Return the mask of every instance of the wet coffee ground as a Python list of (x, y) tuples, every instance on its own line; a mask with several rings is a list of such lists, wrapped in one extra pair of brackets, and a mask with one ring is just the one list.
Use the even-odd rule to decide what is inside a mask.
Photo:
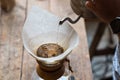
[(53, 43), (46, 43), (48, 44), (44, 44), (39, 47), (37, 51), (37, 56), (45, 58), (49, 58), (52, 57), (57, 56), (63, 53), (64, 51), (63, 47), (60, 46), (60, 45)]

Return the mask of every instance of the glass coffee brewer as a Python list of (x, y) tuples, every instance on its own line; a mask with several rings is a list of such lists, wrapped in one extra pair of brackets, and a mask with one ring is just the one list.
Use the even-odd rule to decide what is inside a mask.
[[(30, 13), (29, 13), (23, 28), (22, 36), (23, 42), (25, 48), (29, 53), (29, 54), (35, 58), (38, 64), (38, 65), (35, 72), (33, 73), (32, 80), (69, 80), (70, 72), (66, 73), (66, 69), (64, 65), (64, 62), (66, 58), (71, 52), (78, 44), (79, 42), (79, 38), (76, 32), (69, 24), (65, 22), (63, 25), (59, 25), (59, 23), (60, 19), (54, 15), (48, 12), (37, 7), (33, 7)], [(56, 44), (60, 46), (64, 49), (64, 52), (56, 56), (50, 57), (46, 57), (38, 56), (37, 53), (39, 47), (44, 44), (52, 44)], [(65, 75), (67, 76), (66, 78)]]

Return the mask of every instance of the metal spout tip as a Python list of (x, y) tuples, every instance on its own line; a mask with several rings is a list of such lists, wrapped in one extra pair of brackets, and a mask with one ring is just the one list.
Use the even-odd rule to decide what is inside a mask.
[(60, 20), (59, 25), (61, 25), (65, 22), (61, 21)]

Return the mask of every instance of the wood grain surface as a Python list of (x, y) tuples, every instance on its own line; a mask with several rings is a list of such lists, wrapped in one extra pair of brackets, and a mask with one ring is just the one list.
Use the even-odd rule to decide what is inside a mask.
[[(68, 16), (72, 17), (74, 20), (76, 17), (76, 16), (70, 7), (70, 0), (28, 0), (28, 9), (26, 9), (26, 0), (16, 0), (16, 6), (12, 12), (10, 13), (6, 13), (2, 12), (2, 14), (0, 17), (0, 65), (0, 80), (31, 80), (31, 78), (32, 74), (36, 67), (36, 62), (34, 58), (30, 56), (24, 48), (23, 45), (21, 37), (22, 28), (24, 23), (25, 17), (25, 10), (28, 10), (29, 13), (29, 11), (33, 5), (36, 5), (51, 12), (56, 15), (62, 18)], [(86, 34), (85, 27), (84, 19), (82, 18), (81, 17), (80, 21), (73, 25), (71, 24), (73, 27), (78, 33), (80, 38), (80, 42), (77, 48), (73, 50), (71, 54), (67, 57), (70, 59), (70, 63), (72, 68), (74, 72), (73, 75), (75, 76), (76, 80), (93, 80), (92, 76), (92, 72), (91, 67), (89, 56), (88, 47)]]
[(9, 13), (10, 14), (2, 12), (1, 11), (0, 20), (0, 80), (18, 80), (20, 79), (21, 67), (21, 62), (23, 50), (23, 46), (21, 38), (21, 31), (23, 23), (24, 17), (22, 14), (23, 14), (23, 10), (19, 9), (16, 8), (18, 7), (16, 7), (13, 12)]

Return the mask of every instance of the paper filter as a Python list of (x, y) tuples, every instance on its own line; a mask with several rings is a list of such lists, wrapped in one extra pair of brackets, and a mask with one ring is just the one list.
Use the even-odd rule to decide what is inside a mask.
[[(28, 15), (28, 16), (24, 25), (22, 35), (23, 43), (25, 48), (29, 53), (31, 55), (39, 61), (43, 62), (47, 64), (54, 64), (63, 59), (78, 45), (79, 41), (78, 35), (77, 34), (73, 28), (67, 23), (62, 24), (64, 25), (59, 26), (59, 24), (60, 18), (59, 18), (56, 16), (48, 12), (37, 7), (33, 7), (29, 14)], [(43, 44), (47, 44), (45, 43), (56, 43), (58, 44), (65, 49), (64, 53), (63, 53), (60, 55), (53, 57), (49, 58), (45, 58), (39, 57), (36, 55), (36, 52), (39, 46)]]

